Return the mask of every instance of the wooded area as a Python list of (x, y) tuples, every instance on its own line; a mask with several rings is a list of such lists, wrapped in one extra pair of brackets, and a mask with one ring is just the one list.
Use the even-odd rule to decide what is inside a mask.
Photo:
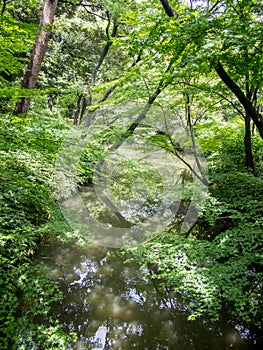
[[(137, 225), (145, 227), (147, 239), (122, 247), (121, 254), (148, 271), (148, 278), (158, 284), (158, 290), (179, 295), (185, 303), (185, 312), (190, 321), (203, 320), (207, 324), (217, 325), (224, 317), (249, 330), (256, 347), (263, 343), (259, 335), (262, 324), (263, 139), (263, 4), (261, 0), (125, 0), (0, 0), (0, 93), (1, 103), (0, 156), (1, 160), (0, 183), (0, 289), (0, 349), (65, 349), (77, 336), (65, 332), (59, 321), (50, 315), (51, 307), (63, 297), (59, 282), (51, 278), (48, 271), (32, 262), (39, 246), (56, 240), (86, 242), (87, 237), (65, 220), (61, 200), (66, 201), (87, 186), (96, 186), (98, 180), (110, 187), (110, 192), (97, 190), (98, 202), (92, 209), (97, 220), (104, 223), (110, 215), (112, 227), (131, 228)], [(107, 167), (108, 178), (100, 173), (105, 167), (103, 161), (111, 154), (136, 141), (146, 156), (149, 149), (169, 155), (179, 166), (178, 175), (169, 181), (169, 164), (165, 175), (144, 163), (136, 165), (134, 159), (122, 160), (116, 174)], [(166, 198), (173, 198), (164, 209), (172, 213), (174, 220), (157, 232), (150, 232), (146, 222), (164, 205)], [(140, 197), (147, 198), (138, 211), (125, 215), (109, 197), (109, 193), (115, 196), (115, 200), (128, 206)], [(61, 165), (61, 155), (69, 162), (78, 155), (78, 162), (73, 170)], [(80, 130), (79, 139), (71, 138), (72, 130)]]

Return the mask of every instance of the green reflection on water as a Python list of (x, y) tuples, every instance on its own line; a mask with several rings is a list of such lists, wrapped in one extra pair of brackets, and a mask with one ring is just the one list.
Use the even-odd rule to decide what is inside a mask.
[(124, 264), (124, 259), (118, 249), (110, 249), (90, 243), (87, 247), (80, 247), (73, 243), (65, 246), (58, 243), (40, 250), (36, 261), (43, 261), (50, 267), (50, 278), (59, 279), (64, 296), (60, 303), (54, 306), (52, 313), (64, 324), (64, 328), (69, 332), (76, 332), (79, 340), (74, 344), (69, 344), (69, 348), (81, 350), (86, 349), (150, 349), (193, 350), (252, 349), (249, 344), (234, 330), (227, 324), (221, 325), (221, 329), (209, 325), (205, 326), (202, 322), (190, 322), (186, 320), (186, 307), (179, 297), (167, 292), (163, 294), (147, 277), (147, 271), (143, 271), (134, 263)]

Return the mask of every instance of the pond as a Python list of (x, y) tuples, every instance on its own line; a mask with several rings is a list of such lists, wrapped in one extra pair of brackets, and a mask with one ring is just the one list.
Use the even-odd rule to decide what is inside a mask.
[(87, 349), (100, 350), (106, 349), (177, 350), (188, 350), (257, 349), (250, 337), (249, 331), (229, 321), (216, 326), (204, 325), (203, 320), (192, 322), (186, 320), (186, 307), (183, 302), (174, 296), (168, 291), (163, 292), (151, 281), (147, 277), (149, 271), (139, 268), (136, 262), (124, 263), (124, 258), (119, 249), (108, 248), (91, 243), (84, 247), (74, 243), (63, 245), (57, 241), (50, 246), (44, 246), (39, 250), (34, 263), (43, 262), (50, 268), (50, 279), (59, 280), (63, 295), (63, 299), (53, 307), (52, 312), (62, 323), (66, 332), (77, 332), (78, 340), (73, 344), (68, 344), (68, 349), (81, 350)]

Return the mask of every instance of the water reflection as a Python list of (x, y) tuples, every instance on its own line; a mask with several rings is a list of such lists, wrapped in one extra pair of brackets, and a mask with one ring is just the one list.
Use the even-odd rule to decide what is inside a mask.
[(39, 253), (37, 260), (44, 260), (51, 269), (50, 278), (59, 279), (64, 296), (60, 304), (55, 305), (52, 312), (59, 318), (68, 332), (77, 332), (79, 340), (74, 344), (69, 344), (69, 349), (80, 350), (128, 349), (163, 350), (190, 350), (257, 349), (251, 342), (241, 337), (240, 332), (226, 323), (219, 330), (205, 325), (201, 322), (187, 322), (185, 312), (185, 305), (168, 291), (164, 296), (155, 285), (146, 278), (146, 271), (140, 270), (135, 263), (125, 264), (119, 250), (110, 249), (92, 244), (85, 248), (73, 244), (66, 246), (57, 244), (49, 248), (43, 248)]

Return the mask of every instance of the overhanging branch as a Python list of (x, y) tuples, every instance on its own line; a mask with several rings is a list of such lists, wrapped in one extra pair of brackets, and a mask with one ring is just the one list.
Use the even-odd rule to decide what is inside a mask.
[(233, 92), (236, 97), (240, 102), (256, 126), (262, 139), (263, 139), (263, 118), (256, 110), (249, 99), (248, 99), (240, 88), (231, 78), (225, 70), (220, 62), (219, 62), (215, 68), (216, 72), (221, 79), (229, 89)]

